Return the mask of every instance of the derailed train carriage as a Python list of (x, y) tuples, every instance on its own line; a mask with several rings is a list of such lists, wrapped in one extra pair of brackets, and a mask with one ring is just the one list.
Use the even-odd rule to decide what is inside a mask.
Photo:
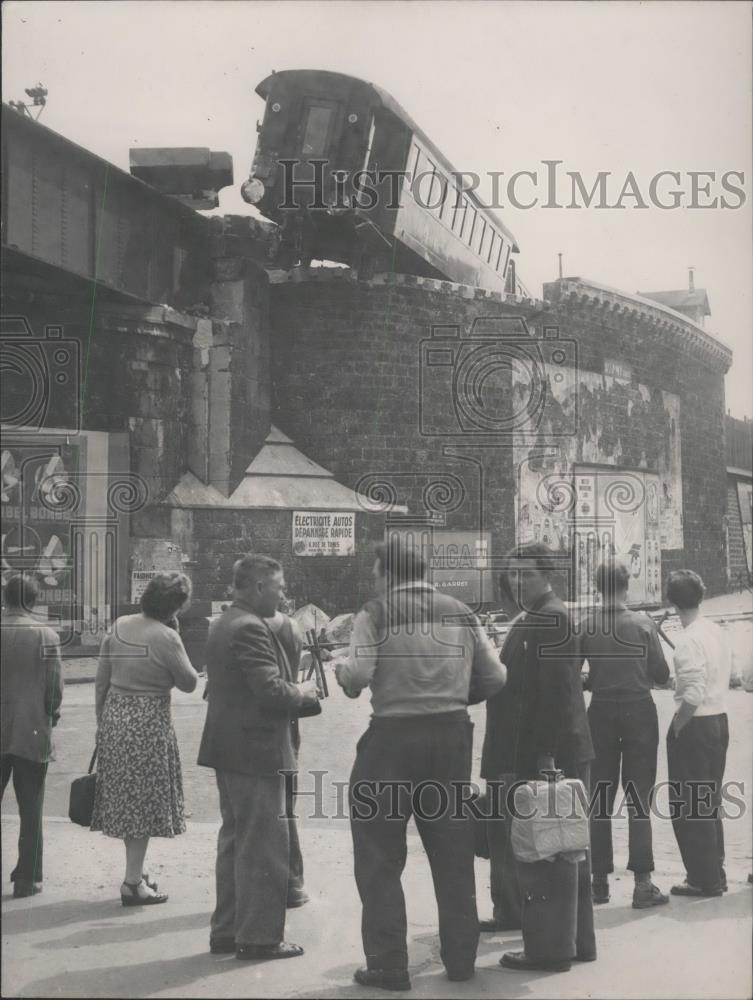
[(363, 271), (387, 270), (438, 278), (513, 294), (522, 294), (511, 255), (518, 252), (517, 240), (496, 214), (486, 208), (448, 160), (390, 95), (374, 85), (346, 75), (324, 71), (298, 70), (273, 73), (255, 88), (266, 104), (263, 120), (257, 124), (258, 141), (249, 179), (241, 187), (244, 199), (281, 227), (283, 248), (296, 262), (307, 263), (313, 258), (341, 262)]

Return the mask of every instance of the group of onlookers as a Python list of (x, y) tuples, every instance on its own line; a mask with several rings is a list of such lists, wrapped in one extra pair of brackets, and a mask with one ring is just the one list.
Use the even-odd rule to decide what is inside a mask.
[[(438, 907), (441, 957), (451, 981), (473, 976), (479, 933), (520, 929), (531, 898), (532, 868), (519, 864), (512, 849), (509, 812), (487, 825), (493, 916), (479, 921), (476, 906), (473, 823), (450, 807), (427, 818), (411, 791), (428, 783), (452, 796), (471, 778), (473, 728), (467, 705), (486, 701), (488, 713), (480, 774), (492, 785), (510, 785), (560, 771), (592, 792), (591, 850), (576, 858), (577, 925), (571, 954), (550, 954), (524, 940), (524, 951), (504, 953), (500, 964), (510, 969), (562, 969), (597, 958), (592, 903), (606, 903), (614, 864), (610, 822), (620, 779), (629, 805), (629, 868), (635, 875), (633, 906), (642, 908), (670, 902), (650, 878), (654, 868), (650, 817), (660, 736), (651, 688), (668, 684), (669, 670), (652, 619), (627, 608), (628, 570), (617, 560), (602, 565), (595, 578), (602, 600), (577, 624), (551, 587), (555, 558), (543, 544), (518, 545), (507, 557), (501, 584), (516, 613), (501, 651), (496, 650), (470, 609), (427, 583), (423, 557), (395, 540), (377, 548), (374, 570), (376, 595), (355, 617), (350, 655), (337, 666), (337, 682), (349, 698), (370, 687), (373, 715), (358, 745), (349, 790), (356, 880), (363, 908), (362, 932), (366, 964), (354, 977), (363, 986), (410, 989), (402, 874), (406, 858), (406, 826), (412, 815), (430, 861)], [(234, 565), (234, 600), (210, 631), (207, 650), (207, 713), (197, 762), (216, 771), (221, 818), (216, 865), (217, 900), (210, 927), (210, 951), (255, 960), (297, 957), (304, 949), (284, 940), (285, 909), (307, 903), (293, 804), (300, 717), (320, 712), (317, 680), (297, 680), (302, 644), (296, 625), (278, 610), (285, 586), (282, 566), (266, 556), (245, 556)], [(102, 644), (96, 680), (97, 784), (91, 828), (125, 841), (125, 872), (120, 891), (123, 906), (155, 905), (168, 900), (146, 871), (145, 857), (150, 837), (172, 837), (185, 831), (181, 765), (170, 713), (170, 690), (194, 691), (198, 678), (181, 641), (176, 618), (190, 601), (191, 585), (183, 573), (157, 575), (144, 591), (141, 613), (119, 618)], [(704, 587), (697, 574), (683, 569), (670, 574), (666, 592), (684, 627), (674, 653), (676, 711), (666, 740), (674, 828), (687, 876), (674, 895), (719, 895), (726, 890), (720, 799), (728, 737), (725, 697), (730, 675), (730, 653), (721, 630), (699, 613)], [(15, 897), (41, 892), (43, 784), (63, 695), (57, 635), (30, 617), (37, 591), (31, 577), (19, 575), (7, 581), (2, 632), (2, 790), (12, 773), (21, 817), (18, 864), (12, 874)], [(708, 783), (708, 809), (699, 816), (696, 783)], [(586, 711), (581, 670), (586, 659), (591, 703)]]

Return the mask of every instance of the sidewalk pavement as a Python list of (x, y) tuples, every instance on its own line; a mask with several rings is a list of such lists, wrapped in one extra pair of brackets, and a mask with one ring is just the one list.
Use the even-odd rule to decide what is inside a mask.
[[(118, 897), (123, 861), (123, 845), (58, 818), (45, 821), (48, 841), (44, 894), (14, 901), (7, 890), (2, 896), (3, 997), (296, 997), (335, 998), (388, 996), (382, 991), (363, 990), (352, 983), (352, 973), (363, 961), (360, 940), (360, 907), (352, 875), (350, 838), (346, 823), (307, 823), (302, 832), (309, 905), (289, 913), (286, 938), (306, 947), (305, 957), (281, 962), (241, 963), (232, 956), (211, 956), (208, 951), (208, 924), (214, 897), (213, 866), (217, 823), (191, 823), (187, 834), (174, 840), (154, 839), (150, 846), (150, 873), (171, 898), (163, 907), (123, 909)], [(740, 865), (730, 872), (730, 891), (722, 899), (672, 899), (670, 905), (646, 912), (631, 909), (632, 878), (625, 871), (613, 880), (612, 902), (596, 909), (598, 962), (579, 965), (566, 974), (520, 973), (503, 970), (497, 963), (503, 951), (522, 947), (518, 932), (481, 936), (477, 975), (470, 983), (448, 983), (439, 959), (435, 909), (428, 865), (416, 835), (411, 835), (405, 877), (413, 994), (418, 997), (564, 997), (746, 998), (751, 996), (751, 916), (753, 889)], [(17, 831), (16, 817), (4, 816), (3, 871), (8, 874)], [(479, 905), (486, 911), (488, 864), (478, 862)], [(681, 867), (662, 871), (662, 886), (682, 879)]]

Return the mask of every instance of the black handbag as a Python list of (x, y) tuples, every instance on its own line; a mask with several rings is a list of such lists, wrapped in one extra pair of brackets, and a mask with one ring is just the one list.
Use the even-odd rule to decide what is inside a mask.
[(76, 824), (86, 827), (90, 827), (92, 820), (96, 787), (97, 774), (93, 772), (97, 751), (96, 746), (90, 762), (87, 775), (76, 779), (71, 784), (69, 802), (69, 819)]
[(489, 860), (490, 856), (489, 841), (489, 798), (487, 792), (480, 794), (474, 794), (471, 799), (480, 815), (476, 815), (475, 811), (470, 810), (470, 820), (472, 824), (474, 837), (474, 851), (476, 857)]

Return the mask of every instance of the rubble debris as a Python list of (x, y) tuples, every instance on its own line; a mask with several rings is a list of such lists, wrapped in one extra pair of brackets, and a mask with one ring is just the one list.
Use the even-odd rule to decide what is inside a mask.
[(325, 629), (325, 639), (328, 642), (341, 643), (350, 643), (351, 635), (353, 627), (353, 623), (355, 615), (352, 613), (342, 614), (337, 616), (328, 623)]

